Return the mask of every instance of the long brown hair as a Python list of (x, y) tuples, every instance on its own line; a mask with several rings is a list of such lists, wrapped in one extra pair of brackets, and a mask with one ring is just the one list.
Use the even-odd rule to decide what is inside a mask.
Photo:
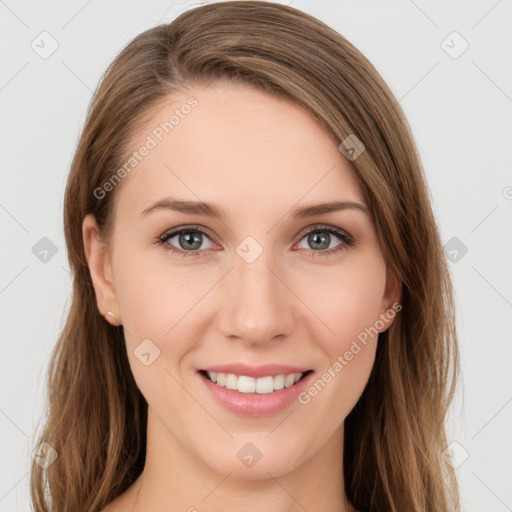
[(123, 165), (133, 136), (152, 107), (169, 95), (189, 87), (224, 80), (245, 84), (300, 105), (322, 124), (338, 145), (351, 134), (364, 143), (365, 149), (352, 163), (364, 191), (386, 262), (402, 283), (401, 310), (390, 328), (379, 336), (375, 364), (362, 396), (345, 421), (344, 466), (346, 496), (357, 509), (384, 512), (433, 512), (457, 510), (460, 496), (454, 471), (446, 461), (445, 417), (457, 385), (459, 362), (452, 286), (422, 166), (407, 120), (392, 93), (370, 62), (345, 38), (315, 18), (289, 6), (259, 1), (231, 1), (205, 5), (185, 12), (169, 24), (162, 24), (140, 34), (122, 50), (106, 71), (92, 99), (69, 174), (65, 196), (64, 227), (73, 284), (72, 304), (50, 363), (48, 382), (48, 414), (37, 444), (45, 442), (59, 455), (47, 468), (34, 460), (31, 472), (31, 494), (35, 512), (98, 511), (123, 492), (138, 478), (145, 464), (147, 405), (135, 382), (128, 363), (122, 327), (113, 327), (100, 314), (84, 252), (81, 225), (86, 214), (93, 213), (104, 238), (108, 240), (112, 227), (113, 200), (118, 189), (99, 199), (94, 193)]

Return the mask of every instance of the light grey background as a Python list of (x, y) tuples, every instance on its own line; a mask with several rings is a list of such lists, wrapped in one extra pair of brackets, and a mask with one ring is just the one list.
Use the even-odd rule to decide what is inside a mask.
[[(510, 144), (512, 137), (512, 73), (510, 65), (512, 1), (371, 1), (287, 0), (293, 6), (315, 15), (345, 36), (370, 59), (393, 90), (410, 120), (431, 188), (433, 204), (444, 242), (451, 252), (450, 266), (456, 291), (463, 375), (448, 426), (461, 486), (464, 512), (512, 511), (512, 377), (510, 372), (512, 349), (512, 182)], [(71, 285), (62, 230), (62, 200), (69, 166), (88, 103), (103, 71), (124, 45), (142, 31), (203, 2), (197, 1), (102, 2), (98, 0), (47, 2), (0, 0), (0, 41), (1, 168), (0, 213), (1, 230), (0, 295), (2, 344), (0, 363), (0, 511), (29, 511), (28, 474), (36, 425), (44, 411), (47, 366), (69, 303)], [(31, 249), (45, 236), (55, 245), (58, 252), (43, 263)], [(51, 49), (51, 38), (39, 35), (46, 30), (59, 45), (56, 51), (45, 60), (30, 45), (42, 52)], [(470, 47), (458, 57), (466, 39)]]

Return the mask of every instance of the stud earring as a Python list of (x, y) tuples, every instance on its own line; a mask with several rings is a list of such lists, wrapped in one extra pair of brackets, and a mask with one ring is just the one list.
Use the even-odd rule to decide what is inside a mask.
[[(103, 314), (103, 315), (105, 319), (109, 318), (113, 320), (115, 323), (115, 319), (113, 313), (111, 311), (107, 311), (107, 312)], [(111, 321), (109, 320), (108, 320), (109, 322)]]
[(115, 318), (113, 313), (111, 311), (107, 311), (104, 313), (102, 313), (102, 316), (104, 316), (106, 320), (108, 316), (114, 323), (110, 322), (110, 320), (109, 319), (109, 323), (112, 323), (112, 325), (117, 326), (119, 325)]

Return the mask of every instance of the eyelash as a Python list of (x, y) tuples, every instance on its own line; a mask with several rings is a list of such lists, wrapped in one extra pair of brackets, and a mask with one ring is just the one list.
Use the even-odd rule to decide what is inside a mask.
[[(320, 226), (316, 226), (300, 235), (299, 243), (305, 237), (316, 232), (320, 233), (325, 232), (333, 234), (341, 239), (342, 243), (333, 248), (318, 251), (312, 250), (308, 250), (312, 253), (312, 257), (318, 256), (328, 256), (342, 251), (356, 244), (356, 239), (343, 230), (327, 225)], [(206, 250), (184, 251), (166, 243), (171, 238), (184, 232), (191, 233), (199, 233), (211, 239), (209, 235), (198, 226), (190, 226), (167, 232), (160, 236), (156, 241), (157, 245), (162, 246), (168, 251), (181, 257), (194, 257), (199, 255)]]

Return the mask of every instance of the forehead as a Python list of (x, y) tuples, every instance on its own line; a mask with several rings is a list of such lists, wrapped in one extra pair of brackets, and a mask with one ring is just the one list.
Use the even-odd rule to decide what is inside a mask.
[(151, 202), (172, 194), (219, 204), (229, 212), (231, 205), (257, 208), (276, 203), (291, 206), (301, 201), (350, 200), (365, 201), (354, 171), (326, 130), (308, 113), (297, 105), (253, 88), (233, 84), (194, 89), (170, 96), (149, 112), (145, 122), (132, 139), (129, 151), (139, 153), (136, 166), (124, 180), (118, 201), (130, 204), (130, 208), (140, 212)]

